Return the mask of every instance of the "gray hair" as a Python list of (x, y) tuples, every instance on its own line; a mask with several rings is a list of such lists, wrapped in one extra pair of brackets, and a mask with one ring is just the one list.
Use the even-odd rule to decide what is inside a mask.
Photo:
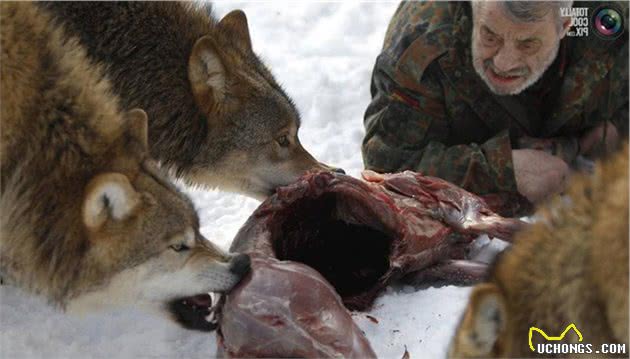
[(560, 8), (571, 8), (573, 1), (568, 1), (506, 1), (502, 3), (507, 13), (512, 16), (517, 20), (524, 22), (536, 22), (542, 20), (550, 11), (560, 18)]
[[(562, 29), (564, 19), (561, 15), (560, 9), (563, 8), (571, 9), (573, 2), (572, 0), (563, 0), (561, 1), (501, 1), (504, 11), (515, 20), (521, 22), (537, 22), (543, 19), (551, 12), (556, 16), (558, 28)], [(481, 5), (484, 1), (476, 1), (476, 5)]]

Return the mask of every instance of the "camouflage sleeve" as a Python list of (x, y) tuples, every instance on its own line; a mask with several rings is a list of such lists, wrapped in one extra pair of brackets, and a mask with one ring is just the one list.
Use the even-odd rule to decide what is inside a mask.
[(578, 155), (580, 151), (579, 144), (580, 137), (587, 133), (595, 127), (608, 120), (616, 127), (621, 139), (628, 139), (629, 116), (628, 109), (628, 47), (627, 34), (625, 34), (626, 39), (618, 39), (615, 49), (616, 55), (611, 59), (612, 65), (606, 81), (602, 81), (600, 85), (594, 90), (593, 99), (597, 104), (597, 110), (584, 117), (575, 136), (564, 136), (548, 138), (535, 138), (524, 136), (518, 139), (517, 148), (527, 148), (545, 151), (561, 158), (568, 164), (573, 165), (579, 164)]
[(630, 121), (629, 119), (630, 115), (629, 108), (629, 104), (626, 102), (625, 106), (617, 110), (613, 117), (611, 121), (616, 127), (621, 138), (627, 141), (629, 136), (629, 129)]
[[(450, 144), (451, 130), (450, 123), (444, 108), (444, 97), (437, 64), (431, 64), (424, 73), (420, 84), (414, 84), (414, 91), (394, 81), (394, 61), (384, 52), (378, 58), (372, 76), (371, 88), (373, 99), (367, 109), (364, 121), (366, 132), (362, 147), (364, 163), (367, 168), (380, 172), (394, 172), (408, 169), (443, 178), (468, 190), (477, 194), (500, 193), (517, 193), (511, 153), (512, 148), (507, 130), (499, 133), (482, 144)], [(400, 80), (400, 72), (395, 79)]]
[[(586, 117), (583, 125), (582, 134), (586, 133), (590, 130), (606, 121), (608, 121), (615, 126), (619, 135), (622, 140), (628, 140), (629, 122), (629, 75), (628, 50), (628, 35), (626, 32), (621, 38), (617, 39), (617, 46), (614, 48), (616, 55), (613, 59), (613, 63), (605, 81), (601, 81), (601, 85), (597, 89), (594, 96), (597, 102), (597, 111), (593, 112)], [(594, 152), (603, 151), (603, 147)]]
[[(613, 70), (609, 75), (610, 87), (607, 104), (610, 108), (610, 121), (617, 127), (618, 131), (622, 138), (628, 139), (629, 123), (630, 123), (629, 114), (629, 89), (628, 84), (630, 83), (629, 76), (628, 51), (628, 42), (627, 39), (619, 52)], [(629, 35), (625, 34), (626, 39)]]
[(612, 73), (608, 76), (611, 82), (609, 94), (610, 98), (610, 103), (612, 115), (611, 120), (617, 128), (619, 133), (623, 139), (628, 140), (630, 123), (629, 100), (629, 87), (630, 81), (628, 55), (629, 51), (628, 30), (627, 31), (628, 18), (630, 11), (628, 2), (622, 2), (621, 5), (624, 10), (626, 32), (622, 35), (624, 40), (622, 46), (618, 50)]

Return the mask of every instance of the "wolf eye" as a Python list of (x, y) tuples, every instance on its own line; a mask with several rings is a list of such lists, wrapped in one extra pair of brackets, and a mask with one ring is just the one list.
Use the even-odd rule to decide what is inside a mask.
[(190, 249), (189, 247), (182, 243), (178, 243), (170, 246), (168, 247), (170, 248), (177, 252), (185, 251)]
[(276, 140), (278, 144), (282, 147), (288, 147), (290, 143), (287, 135), (284, 135), (282, 136)]

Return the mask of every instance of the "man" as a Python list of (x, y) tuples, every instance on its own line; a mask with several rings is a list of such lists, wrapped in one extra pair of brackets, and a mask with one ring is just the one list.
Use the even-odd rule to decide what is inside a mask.
[[(567, 36), (571, 26), (571, 1), (539, 2), (402, 2), (389, 24), (382, 52), (377, 59), (372, 80), (372, 100), (365, 114), (366, 136), (362, 146), (365, 167), (382, 173), (409, 169), (444, 178), (472, 192), (498, 199), (503, 215), (524, 214), (534, 204), (561, 190), (572, 166), (582, 157), (594, 157), (604, 149), (611, 150), (628, 132), (628, 32), (605, 36), (590, 25), (588, 35), (573, 33)], [(588, 19), (604, 5), (619, 11), (627, 22), (628, 7), (627, 3), (575, 3), (572, 8), (587, 8)]]

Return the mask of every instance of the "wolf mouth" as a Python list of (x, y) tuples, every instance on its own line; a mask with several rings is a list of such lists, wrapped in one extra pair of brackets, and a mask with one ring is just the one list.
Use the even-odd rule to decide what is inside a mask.
[(221, 289), (215, 288), (215, 292), (206, 293), (202, 293), (192, 296), (176, 298), (167, 303), (166, 308), (174, 318), (176, 322), (180, 323), (184, 328), (203, 331), (211, 331), (217, 328), (217, 320), (216, 315), (224, 294), (245, 278), (249, 273), (251, 269), (251, 260), (249, 256), (244, 254), (233, 253), (228, 265), (230, 274), (240, 278), (228, 288)]
[(214, 331), (217, 327), (217, 323), (213, 314), (217, 304), (217, 298), (209, 293), (205, 293), (189, 297), (180, 298), (170, 301), (167, 305), (168, 310), (179, 324), (188, 329), (203, 331)]

